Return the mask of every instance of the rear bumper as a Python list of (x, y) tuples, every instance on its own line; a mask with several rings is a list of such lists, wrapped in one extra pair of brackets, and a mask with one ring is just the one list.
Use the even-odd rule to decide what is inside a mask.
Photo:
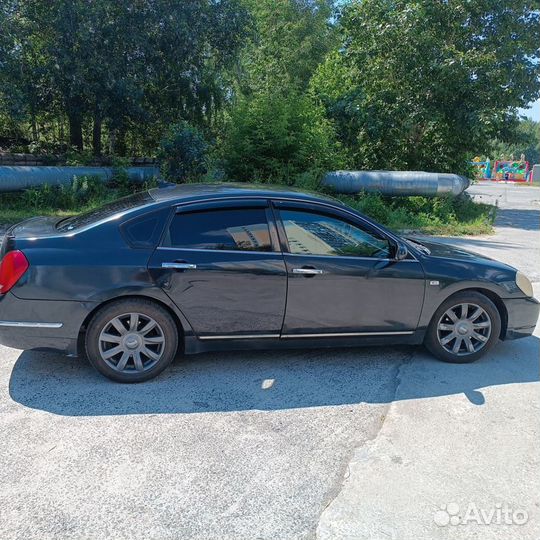
[(76, 354), (79, 333), (85, 319), (92, 309), (93, 304), (67, 301), (28, 300), (18, 298), (10, 292), (4, 295), (0, 295), (0, 344), (17, 349), (32, 350), (52, 350), (64, 352), (70, 354)]
[(540, 310), (540, 302), (534, 298), (520, 298), (516, 299), (503, 299), (508, 314), (507, 329), (503, 339), (508, 340), (530, 336), (534, 331), (538, 321)]

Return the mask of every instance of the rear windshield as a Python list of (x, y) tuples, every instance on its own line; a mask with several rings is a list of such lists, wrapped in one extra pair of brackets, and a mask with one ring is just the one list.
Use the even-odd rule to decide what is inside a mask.
[(81, 228), (93, 224), (129, 210), (143, 205), (149, 202), (153, 202), (152, 197), (146, 192), (141, 192), (113, 201), (93, 210), (74, 216), (66, 218), (58, 222), (56, 226), (57, 230), (64, 232)]

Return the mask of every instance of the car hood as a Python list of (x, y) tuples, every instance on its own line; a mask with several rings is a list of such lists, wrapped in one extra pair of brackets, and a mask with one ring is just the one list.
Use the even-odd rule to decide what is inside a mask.
[(415, 239), (411, 238), (411, 240), (419, 242), (430, 250), (430, 254), (425, 256), (451, 259), (456, 260), (464, 260), (473, 263), (485, 264), (491, 266), (496, 266), (500, 268), (515, 270), (513, 267), (484, 255), (473, 252), (451, 245), (444, 243), (431, 241), (427, 241), (423, 239)]

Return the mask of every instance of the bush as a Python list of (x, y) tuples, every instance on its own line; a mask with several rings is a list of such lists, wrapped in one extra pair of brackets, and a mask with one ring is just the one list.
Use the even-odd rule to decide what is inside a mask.
[(315, 105), (308, 96), (291, 94), (285, 95), (276, 92), (242, 98), (233, 110), (223, 144), (223, 157), (227, 175), (234, 180), (272, 182), (291, 184), (295, 183), (296, 177), (308, 171), (315, 174), (329, 168), (338, 168), (344, 166), (344, 156), (335, 140), (335, 136), (332, 124), (325, 119), (323, 109)]
[(172, 125), (161, 140), (158, 155), (161, 165), (161, 171), (165, 178), (171, 181), (178, 182), (195, 181), (201, 178), (207, 172), (207, 155), (209, 147), (202, 134), (194, 127), (185, 122)]

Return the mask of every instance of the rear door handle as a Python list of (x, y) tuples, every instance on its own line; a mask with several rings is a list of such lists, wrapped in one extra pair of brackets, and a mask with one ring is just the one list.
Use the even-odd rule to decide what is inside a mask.
[(196, 269), (198, 265), (189, 263), (181, 262), (163, 262), (161, 266), (163, 267), (161, 268), (174, 269), (179, 269), (183, 270), (192, 269)]
[(292, 272), (293, 274), (310, 275), (319, 275), (324, 273), (324, 271), (319, 269), (309, 268), (293, 268)]

